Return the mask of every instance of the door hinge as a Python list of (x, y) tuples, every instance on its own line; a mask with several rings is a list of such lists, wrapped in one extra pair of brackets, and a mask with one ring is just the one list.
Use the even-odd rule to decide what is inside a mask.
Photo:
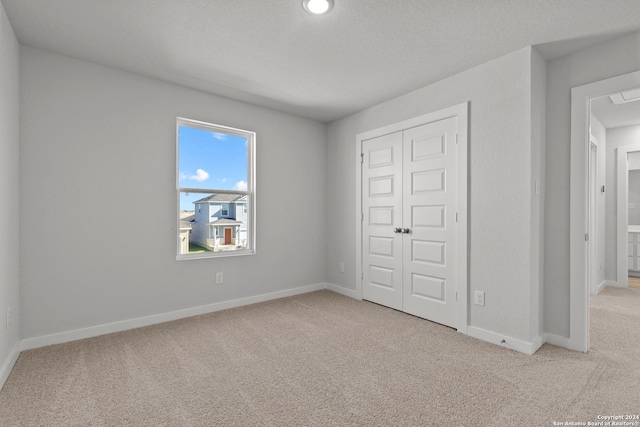
[(364, 153), (361, 153), (361, 164), (363, 164), (364, 160)]
[(361, 272), (361, 279), (365, 278), (364, 277), (364, 274), (362, 270)]
[(587, 233), (585, 233), (585, 241), (589, 241), (589, 234)]
[(363, 222), (364, 218), (364, 214), (365, 213), (361, 212), (361, 222)]
[(459, 140), (459, 136), (456, 132), (456, 144), (458, 144)]
[(455, 218), (456, 224), (458, 221), (458, 214), (456, 211)]
[(458, 301), (458, 293), (456, 290), (455, 297), (456, 301)]

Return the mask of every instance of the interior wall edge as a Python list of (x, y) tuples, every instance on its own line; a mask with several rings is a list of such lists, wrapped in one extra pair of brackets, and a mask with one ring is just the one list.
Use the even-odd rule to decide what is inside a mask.
[(17, 361), (20, 354), (20, 348), (21, 344), (18, 340), (14, 345), (6, 360), (0, 368), (0, 391), (1, 391), (12, 370), (14, 366)]

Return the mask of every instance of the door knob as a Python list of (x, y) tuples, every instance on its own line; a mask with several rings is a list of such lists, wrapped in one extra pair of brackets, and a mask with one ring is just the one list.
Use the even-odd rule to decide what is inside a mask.
[(402, 228), (402, 233), (407, 234), (409, 234), (411, 230), (408, 228)]
[(398, 227), (394, 228), (394, 233), (402, 233), (403, 231), (401, 227)]

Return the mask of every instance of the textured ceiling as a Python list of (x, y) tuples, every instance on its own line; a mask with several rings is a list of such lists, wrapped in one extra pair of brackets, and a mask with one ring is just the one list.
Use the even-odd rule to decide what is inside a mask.
[(529, 45), (545, 44), (544, 55), (551, 56), (566, 53), (567, 46), (584, 47), (584, 43), (553, 44), (557, 41), (585, 38), (594, 41), (640, 29), (640, 0), (335, 0), (334, 10), (326, 16), (313, 16), (305, 12), (299, 0), (2, 0), (10, 20), (21, 43), (287, 112), (322, 121), (330, 121), (363, 109)]

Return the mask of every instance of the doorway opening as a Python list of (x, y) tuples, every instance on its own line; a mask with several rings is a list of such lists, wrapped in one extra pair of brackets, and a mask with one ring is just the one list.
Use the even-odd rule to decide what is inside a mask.
[[(628, 154), (640, 150), (640, 139), (634, 144), (608, 140), (609, 131), (616, 127), (629, 128), (635, 124), (621, 122), (621, 114), (616, 125), (602, 112), (608, 108), (614, 115), (614, 98), (640, 91), (640, 71), (576, 87), (572, 89), (571, 124), (570, 230), (570, 333), (568, 347), (574, 350), (585, 352), (589, 350), (589, 296), (598, 294), (605, 286), (628, 287), (628, 270), (635, 253), (628, 250), (640, 247), (629, 241), (628, 216)], [(626, 99), (627, 108), (640, 107), (640, 103)]]

